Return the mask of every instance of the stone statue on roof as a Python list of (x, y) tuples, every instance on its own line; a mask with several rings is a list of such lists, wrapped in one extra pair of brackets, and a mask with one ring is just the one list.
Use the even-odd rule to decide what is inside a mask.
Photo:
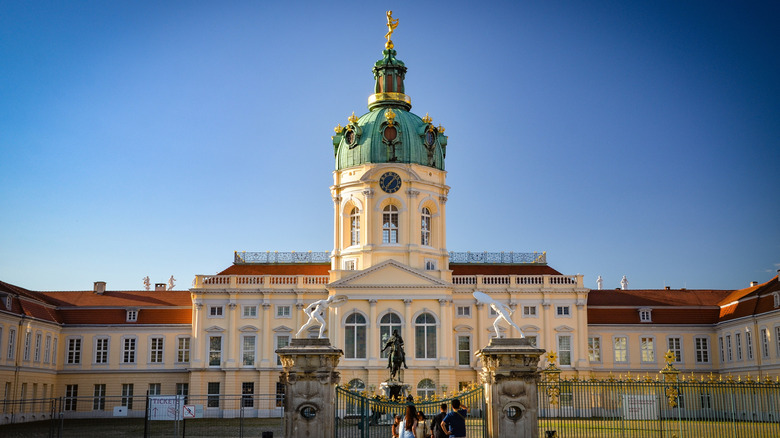
[(149, 276), (145, 276), (142, 280), (146, 291), (149, 291), (151, 287), (150, 277)]
[(172, 275), (168, 281), (168, 289), (166, 290), (171, 290), (174, 288), (176, 279), (175, 279), (173, 275)]
[(597, 281), (597, 288), (598, 290), (602, 290), (603, 288), (603, 280), (601, 276), (599, 274)]
[(621, 280), (620, 285), (621, 283), (621, 288), (622, 290), (626, 290), (628, 289), (628, 285), (629, 283), (626, 276), (624, 275)]
[(387, 19), (387, 23), (388, 31), (385, 37), (387, 39), (386, 48), (390, 49), (394, 48), (391, 39), (392, 34), (398, 25), (400, 19), (392, 19), (392, 11), (386, 11)]

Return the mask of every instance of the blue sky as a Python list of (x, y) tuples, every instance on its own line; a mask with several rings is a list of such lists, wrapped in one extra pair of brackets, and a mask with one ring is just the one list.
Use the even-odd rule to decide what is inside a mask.
[(232, 264), (233, 250), (332, 250), (332, 128), (353, 113), (363, 114), (373, 86), (371, 67), (381, 55), (387, 8), (401, 21), (393, 37), (398, 55), (408, 66), (406, 89), (417, 115), (430, 114), (448, 133), (448, 249), (456, 251), (547, 251), (549, 264), (565, 274), (583, 274), (590, 288), (601, 274), (611, 289), (627, 274), (631, 288), (739, 288), (772, 278), (780, 265), (780, 11), (777, 2), (363, 2), (2, 2), (0, 15), (0, 280), (36, 290), (84, 290), (100, 279), (111, 289), (141, 289), (144, 275), (160, 283), (175, 275), (179, 288), (187, 288), (195, 274), (213, 274)]

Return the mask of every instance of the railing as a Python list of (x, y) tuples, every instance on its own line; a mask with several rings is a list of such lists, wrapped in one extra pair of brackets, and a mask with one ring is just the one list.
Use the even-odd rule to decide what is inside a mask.
[[(330, 251), (312, 252), (298, 252), (294, 251), (288, 252), (268, 251), (262, 252), (234, 251), (234, 264), (283, 264), (306, 263), (329, 263), (331, 255)], [(464, 264), (547, 264), (546, 252), (534, 252), (530, 253), (516, 252), (460, 252), (450, 251), (450, 263)]]
[(307, 289), (324, 290), (324, 286), (328, 284), (330, 279), (329, 275), (196, 275), (193, 286), (196, 288), (209, 289), (255, 289), (259, 288), (272, 289)]
[(452, 275), (452, 282), (456, 287), (461, 286), (467, 286), (469, 290), (482, 288), (491, 289), (523, 288), (528, 289), (564, 288), (569, 289), (573, 287), (583, 288), (582, 276), (548, 275)]

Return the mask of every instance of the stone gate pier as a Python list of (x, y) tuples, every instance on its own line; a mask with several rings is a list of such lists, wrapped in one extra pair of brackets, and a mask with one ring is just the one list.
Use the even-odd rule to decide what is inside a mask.
[(282, 363), (283, 369), (279, 381), (285, 385), (284, 412), (284, 438), (312, 438), (317, 437), (332, 438), (334, 433), (336, 386), (340, 379), (340, 374), (335, 370), (343, 353), (342, 350), (331, 346), (329, 339), (298, 339), (294, 338), (289, 345), (276, 350)]
[(538, 417), (537, 384), (540, 374), (537, 363), (545, 350), (533, 347), (526, 338), (493, 338), (488, 346), (480, 350), (475, 354), (482, 359), (483, 368), (480, 374), (480, 379), (484, 387), (488, 436), (492, 438), (514, 437), (527, 438), (538, 438)]

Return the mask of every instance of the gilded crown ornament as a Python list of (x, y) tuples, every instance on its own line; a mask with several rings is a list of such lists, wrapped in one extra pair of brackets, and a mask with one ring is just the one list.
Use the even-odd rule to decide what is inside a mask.
[(440, 124), (437, 128), (437, 131), (441, 134), (443, 134), (445, 132), (445, 128)]
[(339, 123), (334, 129), (334, 130), (336, 134), (340, 134), (343, 130), (344, 129)]
[(388, 109), (385, 113), (384, 115), (387, 121), (388, 126), (392, 126), (394, 122), (396, 115), (392, 109)]
[(432, 122), (432, 118), (430, 117), (428, 113), (426, 113), (426, 114), (422, 119), (423, 123), (430, 124)]
[(387, 49), (393, 49), (394, 45), (391, 39), (392, 34), (398, 25), (400, 19), (392, 19), (392, 11), (386, 11), (387, 19), (387, 23), (388, 31), (385, 37), (387, 40), (385, 47)]
[(353, 111), (351, 116), (349, 118), (348, 116), (348, 121), (353, 124), (358, 122), (359, 118), (356, 116), (355, 115), (354, 111)]

